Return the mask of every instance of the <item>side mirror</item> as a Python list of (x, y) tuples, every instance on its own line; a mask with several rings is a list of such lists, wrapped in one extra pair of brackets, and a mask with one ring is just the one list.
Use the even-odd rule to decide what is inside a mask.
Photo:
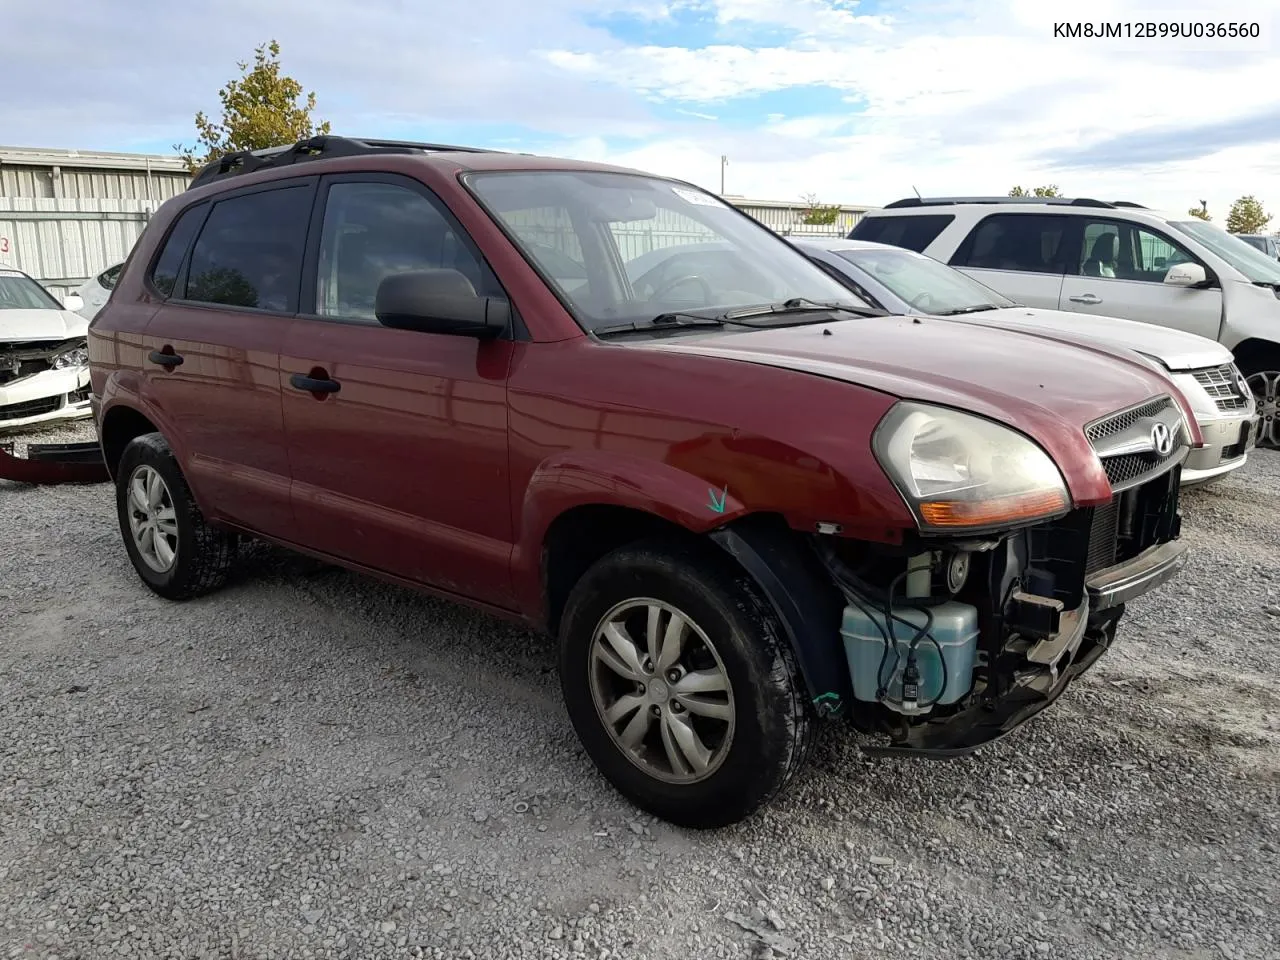
[(64, 296), (62, 301), (64, 309), (74, 312), (78, 312), (84, 308), (84, 301), (80, 295), (76, 293), (69, 293)]
[(510, 322), (511, 308), (508, 300), (479, 296), (465, 275), (449, 268), (396, 273), (383, 279), (377, 289), (375, 300), (375, 314), (382, 325), (393, 328), (440, 334), (466, 336), (481, 339), (491, 339), (501, 334)]
[(1207, 278), (1205, 268), (1199, 264), (1193, 263), (1181, 263), (1171, 267), (1165, 277), (1163, 282), (1169, 285), (1187, 288), (1206, 284)]

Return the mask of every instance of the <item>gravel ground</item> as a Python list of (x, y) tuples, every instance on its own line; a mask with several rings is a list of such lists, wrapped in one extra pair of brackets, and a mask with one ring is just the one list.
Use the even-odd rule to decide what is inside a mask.
[[(943, 763), (864, 760), (852, 736), (832, 728), (798, 787), (761, 816), (720, 833), (690, 833), (638, 815), (600, 780), (577, 745), (558, 697), (550, 642), (476, 614), (279, 551), (259, 549), (224, 593), (179, 606), (147, 592), (126, 563), (107, 486), (30, 488), (0, 482), (0, 626), (0, 956), (61, 958), (528, 957), (1175, 958), (1280, 957), (1280, 561), (1280, 456), (1259, 452), (1239, 475), (1186, 499), (1186, 534), (1196, 551), (1180, 581), (1133, 607), (1116, 648), (1048, 714), (976, 757)], [(71, 439), (78, 428), (38, 439)]]

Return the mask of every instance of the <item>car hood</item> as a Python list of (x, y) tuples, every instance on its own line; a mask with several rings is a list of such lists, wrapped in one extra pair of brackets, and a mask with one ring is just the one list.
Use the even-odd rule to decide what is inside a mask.
[(1065, 342), (1087, 346), (1094, 344), (1135, 351), (1154, 358), (1173, 372), (1219, 366), (1233, 362), (1231, 352), (1219, 342), (1194, 334), (1147, 323), (1106, 316), (1018, 306), (965, 315), (959, 319), (972, 324), (1038, 333)]
[(1097, 346), (1066, 343), (1034, 333), (938, 318), (889, 316), (783, 328), (687, 335), (669, 340), (635, 343), (639, 349), (692, 354), (783, 368), (844, 381), (902, 398), (950, 406), (1009, 424), (1042, 444), (1068, 474), (1071, 486), (1089, 502), (1110, 495), (1105, 475), (1082, 430), (1090, 422), (1161, 395), (1170, 395), (1183, 411), (1192, 446), (1203, 443), (1193, 415), (1175, 384), (1140, 357), (1119, 355)]
[(61, 341), (87, 335), (88, 320), (72, 311), (49, 309), (18, 309), (14, 310), (0, 310), (0, 342)]

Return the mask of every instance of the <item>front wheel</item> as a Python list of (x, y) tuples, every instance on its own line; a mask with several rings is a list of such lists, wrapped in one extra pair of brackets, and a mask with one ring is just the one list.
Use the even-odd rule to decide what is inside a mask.
[(1280, 352), (1273, 352), (1238, 364), (1255, 399), (1259, 416), (1259, 433), (1256, 446), (1267, 449), (1280, 449)]
[(811, 721), (788, 647), (775, 616), (751, 582), (712, 547), (658, 542), (623, 547), (602, 559), (585, 574), (570, 596), (561, 625), (561, 681), (568, 712), (585, 749), (608, 780), (634, 804), (675, 824), (712, 829), (739, 821), (773, 798), (801, 767), (810, 741)]

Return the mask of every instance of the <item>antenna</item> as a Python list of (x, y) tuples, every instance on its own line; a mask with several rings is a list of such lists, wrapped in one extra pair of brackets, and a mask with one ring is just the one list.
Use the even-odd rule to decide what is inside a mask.
[(913, 185), (912, 189), (918, 199), (923, 199), (918, 189)]

